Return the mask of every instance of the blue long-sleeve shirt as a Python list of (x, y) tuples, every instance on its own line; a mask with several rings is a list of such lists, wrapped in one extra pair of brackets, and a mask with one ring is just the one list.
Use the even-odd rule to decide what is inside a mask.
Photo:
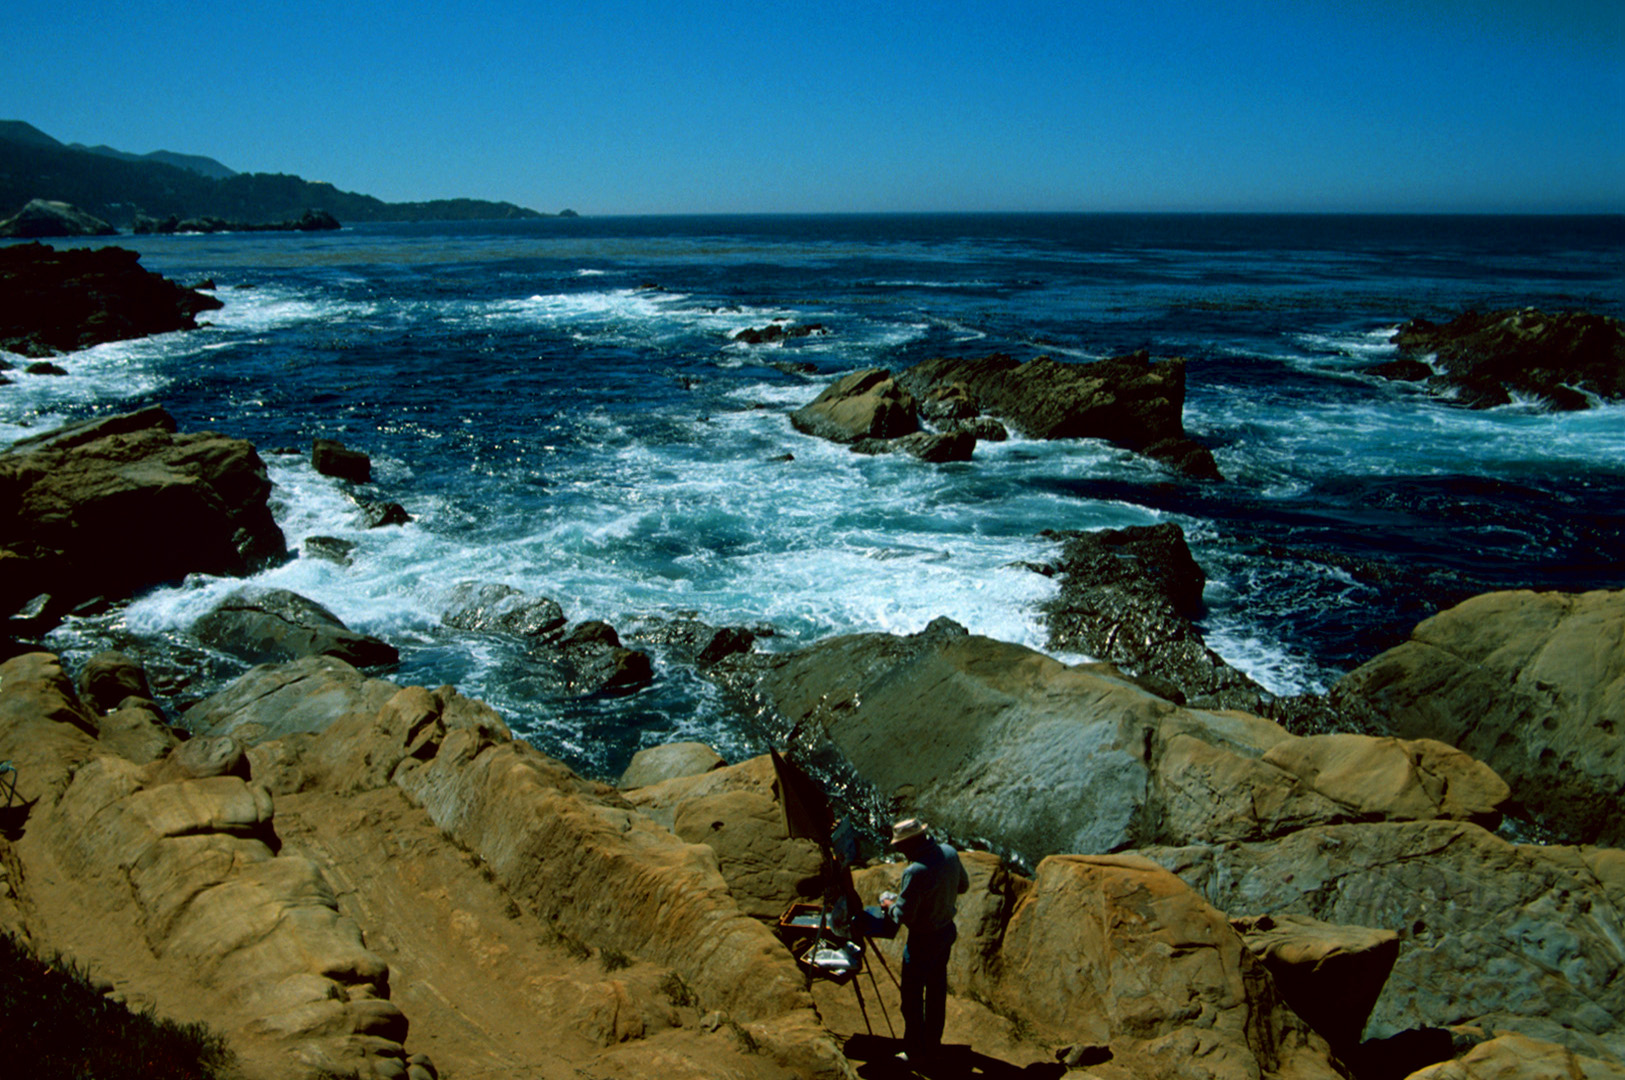
[(952, 926), (957, 906), (957, 897), (969, 889), (969, 880), (956, 851), (951, 846), (932, 842), (904, 870), (898, 898), (888, 913), (891, 919), (909, 928), (911, 936), (938, 933)]

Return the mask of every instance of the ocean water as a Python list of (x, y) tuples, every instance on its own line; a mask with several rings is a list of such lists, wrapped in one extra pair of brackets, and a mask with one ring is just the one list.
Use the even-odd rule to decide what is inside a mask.
[[(397, 681), (457, 687), (494, 704), (521, 734), (591, 775), (613, 777), (640, 745), (701, 738), (733, 758), (761, 749), (761, 738), (712, 687), (656, 652), (656, 685), (629, 698), (558, 700), (538, 690), (521, 649), (441, 625), (447, 591), (463, 580), (499, 582), (556, 599), (571, 619), (603, 618), (622, 630), (678, 615), (769, 631), (758, 647), (785, 650), (848, 631), (913, 632), (945, 614), (978, 633), (1044, 648), (1037, 610), (1056, 585), (1022, 566), (1055, 553), (1040, 531), (1178, 522), (1209, 577), (1202, 627), (1213, 649), (1279, 694), (1324, 689), (1438, 609), (1487, 589), (1625, 586), (1625, 407), (1551, 415), (1528, 403), (1478, 412), (1360, 371), (1395, 354), (1386, 339), (1404, 319), (1513, 305), (1625, 314), (1625, 219), (1565, 218), (1006, 215), (638, 218), (350, 227), (337, 233), (115, 238), (153, 269), (186, 283), (212, 277), (226, 306), (205, 330), (92, 348), (64, 360), (65, 378), (12, 373), (0, 392), (0, 444), (69, 420), (161, 402), (186, 430), (213, 429), (253, 440), (270, 464), (277, 517), (296, 551), (308, 535), (337, 535), (357, 544), (351, 567), (300, 557), (256, 580), (303, 593), (403, 650)], [(795, 433), (786, 416), (845, 371), (990, 352), (1084, 361), (1137, 349), (1189, 358), (1186, 429), (1213, 447), (1225, 481), (1192, 484), (1104, 443), (983, 442), (971, 463), (936, 467), (901, 457), (863, 457)], [(188, 626), (239, 581), (194, 578), (56, 632), (50, 644), (72, 657), (112, 644), (198, 676), (176, 695), (203, 694), (242, 667), (188, 645)], [(309, 469), (310, 441), (336, 438), (373, 456), (372, 496), (401, 502), (416, 518), (408, 527), (366, 530), (340, 484)], [(732, 335), (777, 320), (823, 326), (826, 333), (751, 347)]]

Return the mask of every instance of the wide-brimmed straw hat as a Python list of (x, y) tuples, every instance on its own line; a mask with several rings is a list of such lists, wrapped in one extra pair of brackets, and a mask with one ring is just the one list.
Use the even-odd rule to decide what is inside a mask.
[(899, 846), (914, 838), (925, 835), (927, 831), (925, 823), (916, 818), (908, 818), (897, 821), (894, 825), (890, 844), (895, 847)]

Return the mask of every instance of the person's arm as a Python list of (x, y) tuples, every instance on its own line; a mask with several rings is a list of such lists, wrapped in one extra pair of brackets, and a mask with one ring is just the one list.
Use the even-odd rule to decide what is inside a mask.
[(965, 870), (962, 859), (956, 858), (956, 864), (958, 867), (958, 883), (957, 890), (959, 894), (963, 894), (967, 892), (970, 884), (967, 871)]
[(915, 864), (911, 863), (903, 874), (897, 897), (886, 910), (886, 914), (895, 924), (905, 925), (910, 902), (914, 899), (918, 889), (916, 885)]

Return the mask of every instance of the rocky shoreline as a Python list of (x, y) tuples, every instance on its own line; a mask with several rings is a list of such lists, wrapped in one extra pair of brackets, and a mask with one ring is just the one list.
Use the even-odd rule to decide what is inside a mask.
[[(642, 630), (735, 694), (814, 772), (834, 762), (852, 783), (849, 813), (920, 812), (973, 849), (975, 893), (962, 911), (951, 1030), (1006, 1063), (1087, 1062), (1089, 1076), (1399, 1076), (1460, 1052), (1548, 1055), (1603, 1076), (1624, 1057), (1625, 961), (1613, 945), (1625, 906), (1625, 860), (1618, 843), (1617, 698), (1625, 669), (1625, 593), (1491, 595), (1429, 620), (1409, 642), (1351, 674), (1322, 704), (1325, 714), (1369, 729), (1298, 735), (1263, 715), (1268, 697), (1206, 650), (1189, 621), (1202, 579), (1176, 528), (1063, 536), (1050, 624), (1057, 641), (1113, 661), (1069, 666), (1030, 649), (971, 635), (945, 618), (913, 637), (859, 633), (791, 652), (759, 652), (748, 631), (687, 624)], [(785, 836), (766, 759), (726, 765), (707, 751), (661, 771), (637, 762), (624, 791), (579, 777), (514, 738), (493, 710), (452, 690), (396, 686), (348, 663), (390, 664), (308, 600), (275, 596), (231, 600), (196, 632), (262, 665), (178, 718), (164, 715), (138, 667), (110, 655), (71, 678), (52, 655), (25, 651), (1, 667), (0, 755), (17, 763), (24, 806), (6, 835), (0, 924), (34, 944), (69, 953), (132, 1001), (220, 1027), (252, 1075), (419, 1075), (528, 1046), (453, 1030), (472, 1005), (444, 989), (513, 980), (489, 1007), (565, 1017), (573, 1061), (632, 1075), (812, 1076), (852, 1076), (859, 1031), (845, 998), (809, 980), (772, 934), (774, 914), (818, 891), (818, 853)], [(159, 409), (51, 434), (0, 455), (0, 494), (21, 513), (4, 542), (8, 605), (59, 610), (93, 587), (112, 602), (193, 568), (240, 574), (284, 554), (254, 450), (221, 436), (180, 436)], [(470, 582), (446, 621), (469, 632), (527, 636), (565, 694), (635, 689), (649, 662), (601, 624), (569, 626), (556, 602)], [(145, 474), (192, 493), (203, 549), (98, 549), (97, 506), (147, 498), (119, 485)], [(1369, 1022), (1316, 1006), (1347, 979), (1311, 974), (1327, 955), (1360, 971)], [(1495, 831), (1508, 812), (1535, 816), (1577, 845), (1518, 845)], [(486, 953), (429, 948), (414, 921), (433, 917)], [(501, 917), (495, 929), (458, 899), (470, 873)], [(860, 892), (876, 894), (898, 869), (881, 861), (858, 875)], [(1497, 700), (1502, 728), (1477, 720)]]
[[(1197, 627), (1204, 578), (1176, 526), (1054, 535), (1059, 593), (1045, 612), (1052, 648), (1099, 657), (1076, 665), (939, 620), (917, 635), (851, 634), (788, 652), (757, 649), (754, 630), (666, 619), (629, 629), (627, 638), (717, 684), (869, 834), (891, 813), (918, 812), (966, 847), (972, 887), (960, 908), (947, 1038), (987, 1075), (1131, 1077), (1625, 1077), (1625, 863), (1619, 718), (1625, 705), (1625, 592), (1487, 594), (1440, 613), (1317, 699), (1278, 701), (1207, 648)], [(198, 645), (259, 665), (180, 713), (166, 711), (141, 665), (112, 652), (70, 671), (39, 644), (65, 613), (105, 607), (192, 572), (244, 576), (291, 555), (268, 507), (270, 484), (256, 448), (226, 435), (181, 432), (160, 408), (53, 431), (0, 452), (0, 607), (10, 617), (0, 656), (0, 759), (15, 763), (18, 795), (0, 815), (0, 930), (80, 965), (118, 1001), (223, 1032), (245, 1077), (454, 1077), (523, 1070), (537, 1076), (814, 1078), (880, 1075), (860, 1063), (892, 1049), (846, 986), (812, 977), (773, 932), (778, 913), (821, 892), (818, 849), (787, 834), (774, 764), (687, 745), (643, 751), (616, 785), (580, 776), (515, 737), (494, 709), (455, 690), (389, 682), (393, 646), (352, 633), (310, 598), (245, 590), (196, 626)], [(857, 373), (796, 426), (847, 443), (940, 435), (988, 410), (1024, 432), (1106, 438), (1201, 480), (1213, 458), (1176, 428), (1183, 366), (1137, 355), (1065, 372), (999, 358)], [(459, 632), (520, 640), (552, 695), (633, 693), (658, 675), (652, 658), (591, 617), (572, 625), (557, 601), (470, 581), (450, 599), (444, 622)], [(1138, 385), (1152, 410), (1116, 434), (1065, 419)], [(362, 498), (371, 471), (341, 446), (316, 444), (312, 457)], [(901, 872), (873, 846), (854, 883), (869, 903)], [(1024, 379), (1044, 386), (1036, 413), (1009, 386)], [(344, 558), (343, 549), (306, 544), (306, 557)], [(871, 1006), (897, 1000), (877, 977)], [(1533, 828), (1561, 843), (1518, 843)], [(897, 968), (897, 942), (874, 945)]]

